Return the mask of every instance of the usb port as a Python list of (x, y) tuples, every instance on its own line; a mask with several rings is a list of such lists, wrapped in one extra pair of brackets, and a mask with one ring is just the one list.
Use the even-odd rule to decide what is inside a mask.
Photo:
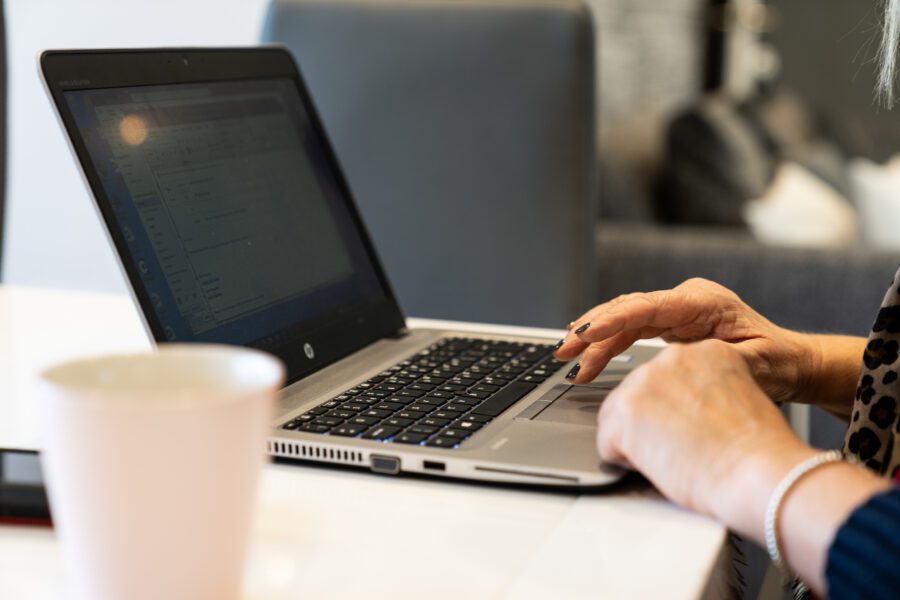
[(445, 471), (445, 463), (436, 461), (431, 461), (425, 460), (427, 461), (423, 461), (423, 468), (427, 470), (441, 471)]

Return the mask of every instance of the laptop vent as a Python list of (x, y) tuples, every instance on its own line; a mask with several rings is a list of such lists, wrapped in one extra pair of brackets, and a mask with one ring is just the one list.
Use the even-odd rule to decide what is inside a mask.
[(347, 464), (366, 464), (362, 452), (343, 449), (323, 445), (283, 441), (275, 441), (269, 440), (267, 444), (267, 452), (271, 455), (283, 457), (332, 462)]

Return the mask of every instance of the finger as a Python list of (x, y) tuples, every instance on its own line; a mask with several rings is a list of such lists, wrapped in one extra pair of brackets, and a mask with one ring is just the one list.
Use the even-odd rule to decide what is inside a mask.
[(625, 351), (640, 338), (641, 332), (637, 331), (619, 333), (608, 339), (591, 345), (584, 353), (580, 363), (581, 367), (573, 383), (588, 383), (597, 377), (607, 365), (611, 359)]
[(630, 295), (620, 302), (591, 315), (592, 320), (586, 328), (582, 326), (573, 330), (582, 342), (594, 342), (606, 339), (622, 331), (648, 329), (664, 332), (674, 329), (689, 327), (698, 322), (708, 322), (707, 316), (715, 310), (717, 299), (709, 294), (695, 293), (681, 289), (669, 290)]
[(571, 360), (578, 356), (587, 348), (589, 344), (580, 338), (576, 331), (579, 331), (586, 327), (590, 328), (590, 323), (594, 315), (601, 314), (603, 310), (608, 310), (612, 307), (625, 301), (629, 296), (619, 296), (611, 300), (595, 307), (574, 321), (568, 323), (566, 336), (559, 340), (554, 349), (554, 355), (561, 360)]

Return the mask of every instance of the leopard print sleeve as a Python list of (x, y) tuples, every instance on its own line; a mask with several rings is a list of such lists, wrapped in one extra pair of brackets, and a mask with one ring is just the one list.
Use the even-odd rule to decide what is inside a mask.
[(844, 454), (854, 457), (878, 474), (896, 478), (900, 464), (900, 452), (897, 448), (900, 435), (900, 420), (898, 416), (898, 402), (900, 391), (898, 351), (900, 351), (900, 270), (898, 270), (885, 297), (873, 326), (863, 357), (863, 362), (850, 424), (844, 442)]

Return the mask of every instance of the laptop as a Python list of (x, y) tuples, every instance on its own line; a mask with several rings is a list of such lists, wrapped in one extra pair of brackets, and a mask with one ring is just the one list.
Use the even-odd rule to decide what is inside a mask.
[(47, 51), (39, 58), (43, 78), (150, 335), (156, 343), (225, 343), (262, 349), (282, 358), (289, 374), (266, 447), (273, 457), (357, 467), (384, 474), (413, 473), (460, 479), (573, 488), (598, 488), (620, 480), (623, 470), (599, 461), (595, 447), (596, 414), (603, 397), (628, 371), (650, 358), (655, 349), (637, 346), (615, 360), (592, 385), (570, 385), (563, 376), (571, 366), (552, 358), (553, 339), (408, 328), (306, 87), (290, 54), (279, 46), (258, 48)]

